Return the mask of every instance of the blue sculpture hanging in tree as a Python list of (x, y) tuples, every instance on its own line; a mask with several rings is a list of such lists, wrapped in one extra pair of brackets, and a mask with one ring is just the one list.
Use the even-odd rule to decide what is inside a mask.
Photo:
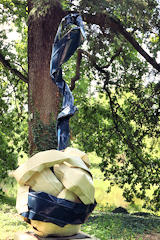
[[(62, 109), (60, 113), (58, 114), (57, 123), (58, 148), (59, 151), (66, 148), (68, 144), (70, 135), (69, 132), (69, 121), (70, 117), (74, 114), (77, 109), (74, 105), (74, 99), (70, 90), (67, 84), (63, 79), (62, 74), (62, 64), (69, 60), (69, 59), (80, 45), (83, 41), (85, 37), (85, 33), (82, 19), (79, 14), (71, 14), (63, 18), (58, 29), (54, 42), (53, 46), (51, 59), (50, 66), (50, 74), (53, 81), (54, 81), (63, 97)], [(63, 37), (62, 35), (63, 31), (70, 25), (74, 25), (74, 27), (69, 30)]]

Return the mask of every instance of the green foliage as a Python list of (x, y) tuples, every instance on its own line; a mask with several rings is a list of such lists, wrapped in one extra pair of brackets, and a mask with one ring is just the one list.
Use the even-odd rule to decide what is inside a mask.
[[(149, 106), (151, 105), (150, 100), (145, 99), (144, 104), (145, 114), (141, 115), (143, 104), (138, 101), (130, 93), (125, 95), (118, 102), (113, 93), (112, 92), (114, 102), (112, 102), (113, 106), (109, 103), (109, 99), (104, 96), (99, 100), (95, 99), (89, 100), (84, 98), (79, 107), (79, 114), (72, 120), (73, 128), (73, 132), (76, 136), (77, 142), (82, 149), (86, 151), (96, 151), (97, 155), (101, 157), (103, 160), (100, 166), (105, 175), (105, 179), (109, 180), (111, 186), (117, 184), (124, 189), (124, 195), (127, 201), (132, 201), (136, 197), (144, 199), (146, 203), (145, 206), (151, 209), (159, 209), (159, 199), (158, 201), (159, 192), (158, 187), (160, 179), (159, 169), (160, 165), (159, 156), (160, 155), (159, 148), (160, 141), (158, 133), (159, 131), (159, 127), (157, 118), (153, 111), (155, 111)], [(154, 186), (154, 198), (148, 195), (148, 190), (152, 187)], [(135, 111), (133, 110), (137, 104)]]
[(17, 165), (17, 155), (18, 154), (14, 153), (14, 148), (11, 144), (10, 146), (6, 140), (6, 136), (1, 132), (0, 139), (0, 143), (1, 147), (0, 152), (0, 181), (5, 180), (5, 179), (8, 175), (8, 171), (11, 169), (16, 169)]
[[(2, 85), (1, 86), (1, 94), (0, 99), (1, 97), (0, 106), (1, 107), (0, 114), (0, 143), (1, 147), (0, 154), (0, 166), (1, 164), (0, 171), (0, 181), (5, 178), (7, 177), (7, 171), (10, 170), (15, 169), (17, 166), (18, 155), (16, 154), (20, 153), (18, 157), (21, 157), (21, 152), (23, 151), (28, 152), (27, 129), (28, 129), (26, 119), (26, 114), (23, 109), (24, 106), (22, 105), (24, 101), (23, 95), (20, 95), (20, 98), (16, 97), (16, 100), (12, 90), (12, 88), (8, 89), (7, 81), (5, 82), (1, 81)], [(18, 89), (16, 93), (17, 95), (18, 93)], [(7, 86), (5, 89), (5, 85)], [(18, 86), (14, 88), (18, 88)]]
[[(90, 58), (84, 58), (85, 63), (81, 69), (89, 80), (93, 85), (90, 92), (81, 98), (78, 94), (77, 101), (79, 108), (79, 114), (73, 118), (72, 123), (73, 135), (76, 136), (76, 141), (83, 150), (92, 152), (95, 151), (102, 159), (100, 166), (105, 175), (105, 179), (110, 180), (111, 186), (118, 184), (124, 191), (124, 195), (127, 201), (132, 202), (137, 197), (145, 200), (144, 206), (154, 210), (158, 210), (160, 206), (159, 192), (160, 170), (160, 154), (159, 147), (160, 141), (159, 137), (160, 129), (160, 108), (159, 89), (157, 72), (151, 69), (149, 65), (140, 56), (137, 52), (125, 39), (122, 35), (116, 33), (110, 29), (104, 29), (97, 25), (86, 25), (87, 35), (87, 45), (86, 50), (90, 53)], [(160, 45), (157, 37), (159, 32), (159, 8), (158, 1), (118, 1), (114, 0), (108, 1), (81, 1), (75, 8), (86, 14), (105, 13), (122, 24), (141, 45), (145, 44), (146, 48), (150, 51), (150, 55), (157, 56)], [(152, 189), (153, 195), (148, 195), (149, 189)]]
[[(27, 85), (21, 81), (18, 77), (10, 73), (7, 69), (0, 65), (0, 109), (0, 143), (1, 147), (0, 154), (0, 182), (4, 182), (8, 175), (8, 171), (16, 168), (18, 161), (18, 156), (23, 157), (22, 152), (28, 152), (28, 139), (27, 135), (28, 131), (27, 120)], [(11, 67), (15, 68), (16, 67), (20, 72), (24, 72), (24, 75), (27, 76), (27, 38), (26, 15), (26, 6), (27, 6), (25, 1), (0, 1), (1, 6), (0, 10), (2, 18), (1, 19), (2, 29), (3, 29), (0, 33), (0, 49), (1, 53), (6, 59), (10, 61)], [(15, 28), (19, 34), (16, 33), (18, 39), (9, 41), (8, 38), (12, 31), (15, 32)]]
[[(58, 5), (60, 5), (59, 1), (57, 0), (34, 0), (32, 3), (33, 5), (31, 10), (29, 14), (29, 18), (31, 15), (34, 19), (35, 18), (45, 17), (46, 15), (50, 10), (52, 8)], [(64, 3), (64, 5), (63, 3), (64, 7), (68, 4)]]
[(26, 119), (26, 112), (24, 111), (25, 99), (26, 97), (25, 92), (23, 95), (23, 90), (26, 86), (22, 84), (17, 84), (19, 79), (15, 79), (7, 70), (1, 69), (1, 73), (0, 102), (0, 143), (1, 147), (0, 154), (0, 181), (4, 180), (7, 176), (7, 171), (17, 168), (18, 157), (18, 153), (20, 153), (19, 156), (20, 158), (22, 150), (26, 152), (28, 151), (27, 130), (28, 129)]

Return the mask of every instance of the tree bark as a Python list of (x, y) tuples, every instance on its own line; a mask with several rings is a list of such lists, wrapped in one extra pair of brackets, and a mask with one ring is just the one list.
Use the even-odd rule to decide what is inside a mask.
[(59, 3), (54, 1), (54, 4), (52, 5), (46, 10), (47, 12), (41, 14), (38, 12), (30, 12), (33, 8), (33, 0), (28, 0), (29, 17), (28, 26), (28, 64), (29, 86), (29, 94), (28, 92), (29, 100), (29, 132), (30, 154), (31, 154), (36, 150), (33, 133), (34, 122), (37, 121), (36, 116), (39, 115), (39, 119), (45, 124), (49, 124), (49, 122), (57, 117), (59, 102), (59, 94), (58, 90), (56, 86), (51, 79), (50, 74), (50, 61), (52, 46), (57, 29), (58, 26), (64, 14)]

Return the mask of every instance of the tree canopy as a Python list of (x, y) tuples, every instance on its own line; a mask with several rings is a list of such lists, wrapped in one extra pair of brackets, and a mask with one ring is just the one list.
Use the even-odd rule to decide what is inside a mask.
[[(68, 63), (63, 66), (64, 73), (66, 81), (70, 83), (79, 112), (71, 121), (72, 137), (79, 147), (87, 152), (95, 151), (102, 159), (100, 166), (106, 179), (110, 180), (111, 185), (117, 184), (124, 189), (124, 195), (128, 201), (133, 201), (135, 196), (144, 199), (146, 207), (158, 210), (160, 206), (160, 189), (158, 188), (160, 179), (160, 140), (159, 136), (160, 130), (160, 82), (159, 78), (160, 68), (159, 58), (160, 54), (160, 4), (158, 0), (120, 0), (110, 0), (90, 1), (86, 0), (76, 1), (48, 1), (39, 1), (34, 6), (33, 14), (38, 11), (40, 16), (44, 17), (50, 6), (56, 4), (61, 4), (64, 16), (71, 12), (79, 12), (86, 23), (85, 25), (87, 40), (83, 47), (77, 51), (77, 56), (73, 56)], [(27, 101), (27, 84), (28, 80), (27, 65), (27, 2), (15, 0), (0, 0), (2, 18), (1, 23), (10, 31), (15, 27), (20, 36), (19, 40), (12, 42), (8, 41), (5, 27), (1, 32), (0, 48), (1, 76), (1, 107), (2, 111), (1, 130), (17, 150), (17, 143), (10, 140), (17, 139), (21, 143), (19, 147), (28, 146), (22, 140), (27, 137), (23, 127), (26, 123), (26, 110), (25, 105)], [(150, 188), (153, 192), (152, 197), (147, 193)]]

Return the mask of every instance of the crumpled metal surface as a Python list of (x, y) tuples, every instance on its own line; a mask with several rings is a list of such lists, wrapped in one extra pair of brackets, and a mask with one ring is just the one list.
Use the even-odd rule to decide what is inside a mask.
[[(62, 64), (69, 60), (69, 59), (80, 45), (83, 41), (85, 37), (84, 25), (82, 19), (80, 15), (75, 13), (76, 14), (70, 14), (63, 18), (59, 26), (53, 45), (51, 58), (50, 65), (50, 74), (52, 79), (59, 89), (59, 90), (63, 97), (62, 109), (57, 118), (57, 127), (58, 147), (58, 151), (66, 148), (68, 144), (70, 135), (69, 132), (69, 120), (71, 116), (75, 113), (77, 109), (74, 105), (74, 99), (70, 90), (67, 84), (64, 80), (62, 76)], [(67, 33), (63, 36), (63, 31), (68, 28), (66, 27), (74, 25)]]

